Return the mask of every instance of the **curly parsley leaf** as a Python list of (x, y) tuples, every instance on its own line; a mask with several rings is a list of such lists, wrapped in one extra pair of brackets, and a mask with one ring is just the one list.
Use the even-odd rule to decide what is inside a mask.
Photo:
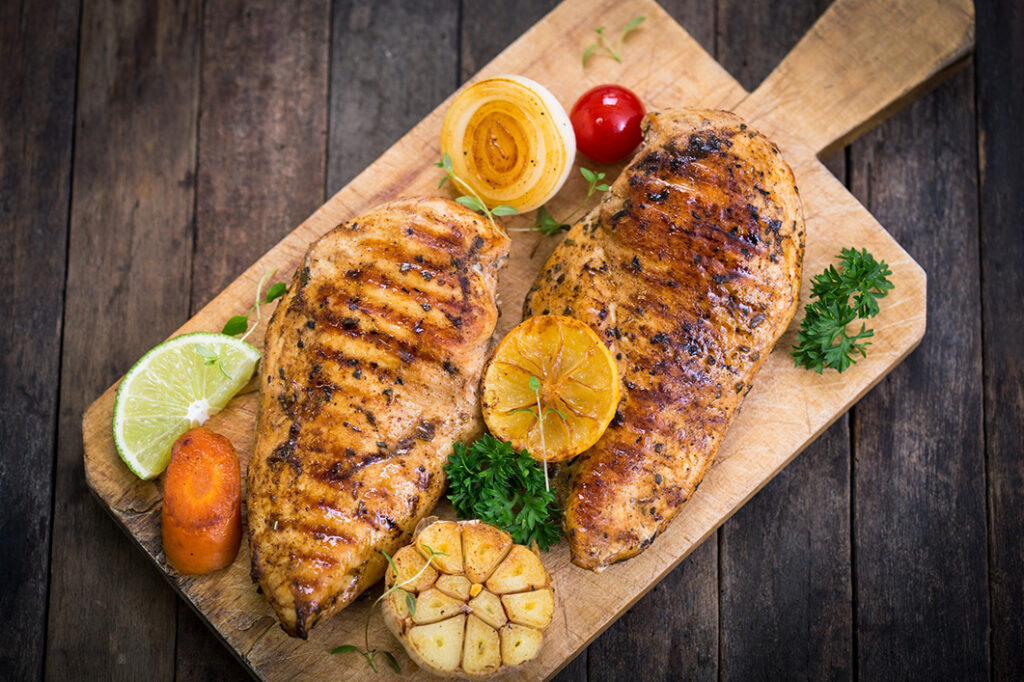
[(541, 466), (524, 450), (516, 451), (511, 444), (487, 434), (468, 447), (460, 443), (455, 443), (454, 452), (445, 468), (449, 485), (448, 496), (460, 518), (475, 518), (508, 531), (516, 543), (528, 545), (535, 541), (545, 551), (560, 540), (561, 533), (560, 522), (561, 512), (555, 500), (554, 491), (545, 489), (545, 477)]
[(876, 316), (879, 311), (878, 300), (885, 297), (894, 286), (888, 277), (893, 273), (884, 261), (879, 261), (865, 249), (860, 250), (845, 248), (839, 253), (840, 267), (831, 265), (822, 273), (812, 278), (811, 296), (814, 300), (806, 305), (805, 312), (792, 353), (796, 364), (821, 374), (826, 367), (841, 373), (855, 363), (854, 354), (865, 358), (868, 341), (875, 333), (862, 322), (859, 331), (852, 333), (847, 328), (856, 321)]

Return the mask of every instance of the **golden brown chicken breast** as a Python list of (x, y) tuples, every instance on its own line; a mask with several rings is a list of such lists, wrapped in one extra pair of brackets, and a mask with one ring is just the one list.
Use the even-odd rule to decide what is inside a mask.
[(623, 395), (616, 418), (600, 440), (573, 463), (566, 498), (566, 528), (574, 563), (596, 570), (639, 553), (660, 533), (694, 491), (713, 460), (730, 421), (762, 363), (791, 320), (797, 307), (804, 242), (804, 219), (793, 175), (776, 146), (732, 114), (718, 111), (678, 110), (652, 113), (644, 119), (645, 137), (641, 148), (598, 207), (573, 227), (548, 261), (525, 302), (524, 314), (568, 314), (589, 323), (600, 334), (617, 360)]
[(452, 201), (434, 197), (391, 202), (342, 224), (311, 246), (269, 324), (259, 378), (261, 391), (255, 448), (248, 473), (247, 504), (253, 575), (289, 634), (304, 637), (315, 623), (341, 609), (382, 576), (387, 562), (381, 551), (392, 553), (408, 540), (418, 521), (431, 511), (445, 486), (443, 469), (455, 441), (472, 438), (480, 429), (478, 381), (497, 316), (495, 297), (497, 273), (509, 250), (508, 237), (490, 222)]

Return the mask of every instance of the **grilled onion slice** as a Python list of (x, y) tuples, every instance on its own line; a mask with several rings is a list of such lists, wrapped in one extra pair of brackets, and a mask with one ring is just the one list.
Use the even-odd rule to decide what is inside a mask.
[(441, 150), (450, 155), (459, 188), (466, 193), (476, 193), (489, 208), (501, 205), (511, 206), (521, 213), (540, 207), (557, 193), (570, 173), (576, 150), (575, 135), (568, 115), (551, 92), (533, 80), (521, 76), (507, 75), (483, 80), (470, 86), (457, 96), (446, 113), (441, 132)]

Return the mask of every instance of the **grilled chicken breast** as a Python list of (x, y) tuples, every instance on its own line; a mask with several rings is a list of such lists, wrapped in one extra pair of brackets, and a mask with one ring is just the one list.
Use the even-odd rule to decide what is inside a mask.
[(380, 550), (392, 553), (408, 540), (418, 521), (432, 510), (445, 485), (443, 469), (455, 441), (469, 439), (481, 430), (477, 385), (497, 316), (495, 293), (498, 269), (508, 254), (509, 240), (493, 224), (452, 201), (434, 197), (391, 202), (341, 225), (311, 246), (269, 323), (261, 367), (259, 412), (255, 447), (248, 474), (247, 503), (253, 574), (289, 634), (304, 637), (315, 623), (340, 610), (381, 577), (387, 562)]
[(526, 299), (524, 315), (556, 313), (577, 317), (596, 329), (616, 357), (624, 396), (612, 424), (599, 441), (572, 464), (565, 502), (565, 523), (574, 563), (595, 570), (640, 553), (677, 514), (711, 464), (731, 419), (762, 363), (789, 323), (797, 307), (804, 242), (804, 219), (793, 175), (776, 146), (731, 114), (717, 111), (678, 110), (650, 114), (644, 119), (645, 142), (595, 211), (574, 226), (547, 263)]

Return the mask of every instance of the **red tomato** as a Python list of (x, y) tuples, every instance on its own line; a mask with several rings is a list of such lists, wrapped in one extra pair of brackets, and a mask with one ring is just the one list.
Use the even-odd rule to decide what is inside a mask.
[(642, 139), (640, 123), (645, 111), (643, 104), (633, 92), (621, 86), (609, 84), (595, 87), (582, 95), (573, 107), (570, 115), (579, 151), (591, 160), (602, 163), (609, 163), (623, 160), (638, 146)]

